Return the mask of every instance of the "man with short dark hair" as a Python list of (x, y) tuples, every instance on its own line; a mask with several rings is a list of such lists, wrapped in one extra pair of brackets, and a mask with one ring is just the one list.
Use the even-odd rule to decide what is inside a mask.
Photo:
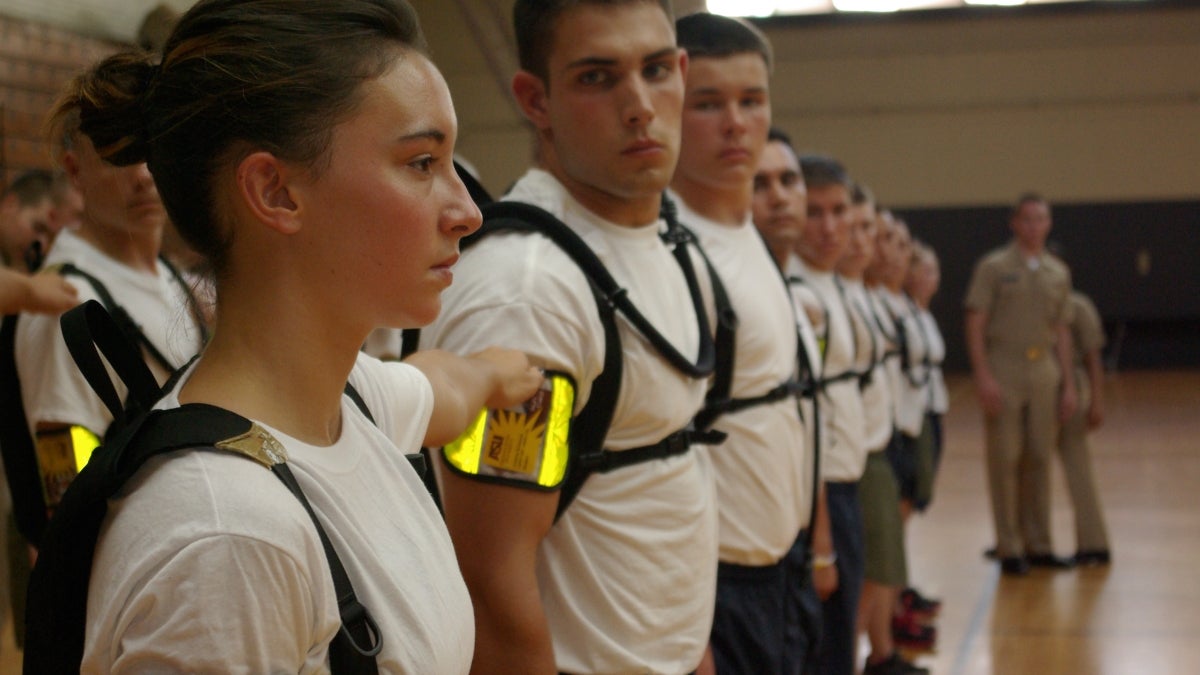
[(716, 417), (712, 424), (729, 436), (722, 445), (706, 449), (716, 477), (719, 523), (719, 559), (717, 597), (711, 644), (717, 673), (798, 673), (809, 649), (815, 648), (817, 616), (805, 622), (805, 608), (796, 600), (802, 588), (811, 585), (806, 559), (813, 498), (812, 447), (800, 415), (799, 392), (770, 396), (781, 384), (795, 381), (813, 365), (798, 360), (799, 321), (792, 308), (789, 292), (753, 222), (754, 180), (770, 127), (769, 73), (772, 59), (766, 37), (745, 21), (699, 12), (677, 21), (679, 45), (689, 53), (680, 162), (672, 182), (682, 222), (696, 233), (720, 277), (738, 319), (731, 359), (733, 371), (726, 394), (743, 405)]
[[(444, 449), (435, 457), (449, 530), (476, 610), (475, 673), (689, 673), (700, 664), (709, 635), (716, 580), (716, 507), (708, 464), (685, 441), (670, 449), (660, 444), (686, 428), (703, 403), (708, 373), (687, 372), (621, 314), (617, 316), (618, 344), (609, 344), (596, 297), (581, 267), (542, 231), (492, 233), (465, 250), (437, 321), (421, 333), (421, 344), (463, 353), (482, 343), (519, 349), (545, 369), (562, 373), (574, 383), (570, 443), (602, 442), (605, 459), (617, 462), (648, 447), (664, 449), (661, 457), (589, 474), (574, 500), (556, 520), (562, 486), (540, 484), (529, 467), (555, 465), (542, 432), (534, 427), (527, 436), (544, 442), (489, 446), (487, 461), (451, 466)], [(514, 13), (522, 70), (513, 77), (512, 93), (537, 134), (537, 161), (504, 198), (527, 211), (536, 206), (578, 236), (617, 282), (654, 330), (683, 361), (695, 364), (704, 332), (712, 331), (709, 285), (683, 269), (688, 259), (703, 273), (699, 256), (676, 257), (660, 236), (662, 195), (676, 166), (687, 56), (677, 46), (669, 3), (647, 0), (619, 2), (518, 0)], [(605, 394), (602, 378), (611, 349), (620, 349), (621, 378), (608, 431), (584, 430), (577, 416)], [(497, 426), (486, 422), (484, 432), (496, 439)]]

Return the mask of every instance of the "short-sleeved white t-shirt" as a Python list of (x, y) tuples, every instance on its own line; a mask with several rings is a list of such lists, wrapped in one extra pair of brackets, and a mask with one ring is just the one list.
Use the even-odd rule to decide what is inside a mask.
[[(539, 546), (536, 573), (559, 670), (570, 672), (689, 672), (701, 661), (711, 628), (717, 564), (717, 519), (712, 474), (701, 454), (695, 451), (590, 476), (571, 505)], [(597, 307), (585, 276), (571, 259), (550, 240), (537, 234), (493, 234), (465, 251), (455, 270), (456, 281), (444, 294), (440, 317), (421, 333), (421, 345), (467, 354), (492, 345), (522, 350), (539, 365), (569, 373), (577, 383), (576, 411), (585, 405), (604, 363), (605, 341)], [(562, 220), (589, 245), (642, 313), (684, 357), (696, 359), (700, 329), (681, 268), (659, 237), (662, 221), (634, 229), (607, 222), (577, 203), (551, 174), (534, 168), (521, 179), (505, 198), (539, 206)], [(648, 445), (688, 425), (703, 403), (708, 380), (691, 378), (670, 366), (619, 314), (617, 320), (623, 351), (623, 376), (605, 448), (617, 451)], [(701, 261), (693, 255), (711, 322), (711, 290)]]
[[(130, 315), (150, 342), (170, 361), (173, 369), (184, 365), (201, 349), (201, 333), (189, 302), (187, 290), (161, 263), (155, 274), (133, 269), (110, 257), (69, 230), (60, 233), (45, 261), (46, 267), (70, 263), (100, 280), (115, 299)], [(113, 417), (78, 369), (67, 348), (60, 329), (58, 315), (22, 314), (16, 327), (15, 355), (25, 411), (31, 434), (39, 422), (57, 422), (85, 427), (101, 436), (111, 423)], [(99, 298), (90, 283), (74, 275), (66, 278), (77, 290), (80, 303)], [(170, 372), (148, 357), (147, 363), (160, 383), (165, 382)], [(126, 391), (120, 382), (115, 382), (118, 395), (123, 397)]]
[[(90, 584), (83, 673), (137, 672), (328, 673), (327, 651), (341, 624), (329, 569), (316, 529), (296, 497), (265, 467), (234, 454), (205, 450), (186, 450), (151, 460), (110, 504), (97, 547)], [(350, 377), (377, 423), (373, 424), (348, 397), (342, 397), (342, 433), (330, 447), (315, 447), (264, 426), (288, 452), (288, 464), (330, 538), (362, 604), (368, 608), (380, 628), (384, 644), (377, 660), (382, 673), (467, 673), (473, 653), (474, 627), (471, 603), (440, 513), (404, 454), (419, 449), (434, 405), (430, 385), (420, 372), (405, 364), (380, 362), (362, 354)], [(159, 403), (160, 409), (178, 407), (177, 391)]]
[[(821, 473), (824, 480), (835, 482), (854, 482), (860, 479), (865, 468), (867, 451), (865, 444), (862, 399), (857, 378), (848, 378), (827, 384), (822, 391), (821, 409), (828, 433), (829, 443), (822, 448)], [(823, 376), (830, 379), (855, 369), (855, 334), (834, 274), (811, 269), (798, 257), (793, 270), (819, 300), (826, 317), (825, 326), (816, 331), (825, 338)]]
[[(774, 564), (788, 553), (800, 530), (808, 523), (811, 509), (811, 454), (795, 397), (788, 398), (721, 416), (713, 426), (729, 435), (721, 445), (706, 449), (714, 468), (719, 506), (720, 559), (725, 562), (757, 566)], [(789, 293), (760, 235), (749, 218), (739, 226), (721, 225), (692, 211), (679, 199), (679, 220), (695, 232), (722, 281), (738, 320), (730, 396), (734, 398), (749, 398), (762, 395), (796, 376), (799, 333)]]

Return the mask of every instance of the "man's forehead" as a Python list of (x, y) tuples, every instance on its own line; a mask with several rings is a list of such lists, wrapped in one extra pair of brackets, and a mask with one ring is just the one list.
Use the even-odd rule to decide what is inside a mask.
[[(666, 14), (656, 1), (610, 3), (583, 3), (570, 8), (561, 13), (554, 22), (553, 47), (549, 54), (549, 60), (569, 63), (584, 60), (623, 58), (647, 58), (666, 51), (673, 53), (677, 50), (674, 28)], [(630, 33), (626, 20), (636, 20), (637, 33)]]

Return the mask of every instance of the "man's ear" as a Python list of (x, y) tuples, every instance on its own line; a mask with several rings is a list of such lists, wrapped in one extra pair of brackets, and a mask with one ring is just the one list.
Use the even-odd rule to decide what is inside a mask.
[(520, 70), (514, 75), (511, 86), (516, 101), (524, 114), (537, 129), (542, 130), (549, 128), (550, 124), (547, 106), (547, 88), (545, 82), (539, 77), (525, 70)]
[(294, 234), (300, 230), (299, 209), (289, 191), (289, 183), (294, 174), (290, 166), (271, 153), (260, 150), (247, 156), (237, 166), (236, 177), (237, 192), (250, 212), (266, 225), (282, 234)]

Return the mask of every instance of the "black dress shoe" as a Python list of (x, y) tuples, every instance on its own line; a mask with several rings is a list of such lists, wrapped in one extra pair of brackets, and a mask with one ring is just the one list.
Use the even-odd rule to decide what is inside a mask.
[(1004, 557), (1000, 559), (1000, 568), (1003, 573), (1010, 576), (1024, 576), (1028, 574), (1030, 570), (1030, 565), (1024, 557), (1016, 556)]
[(1111, 561), (1111, 556), (1109, 550), (1090, 550), (1088, 551), (1080, 551), (1075, 554), (1073, 558), (1074, 564), (1081, 567), (1104, 566), (1109, 565)]
[(997, 548), (993, 546), (993, 547), (988, 548), (983, 551), (983, 557), (989, 560), (993, 560), (997, 559)]
[(1071, 569), (1074, 565), (1074, 561), (1072, 558), (1060, 557), (1050, 553), (1043, 554), (1032, 554), (1025, 556), (1029, 566), (1057, 569)]

